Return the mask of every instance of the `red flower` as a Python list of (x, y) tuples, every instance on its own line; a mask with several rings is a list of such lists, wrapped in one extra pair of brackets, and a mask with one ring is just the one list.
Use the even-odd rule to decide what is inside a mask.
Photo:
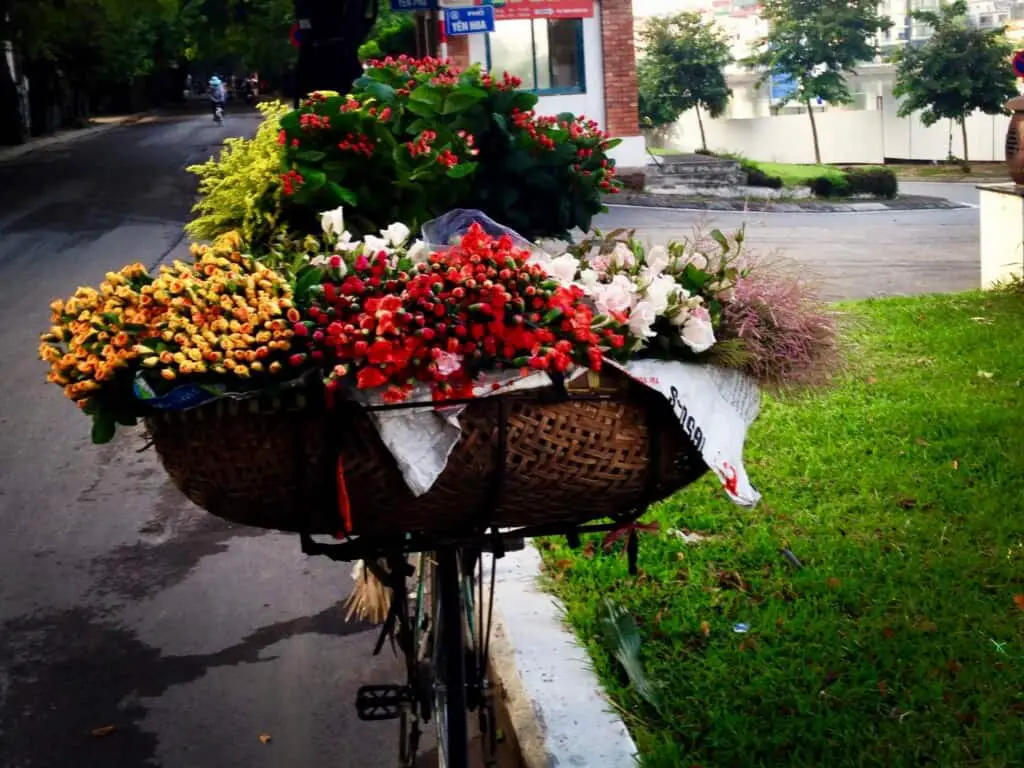
[(378, 369), (368, 367), (360, 370), (357, 375), (357, 387), (360, 389), (367, 389), (380, 387), (385, 385), (388, 381), (387, 377)]

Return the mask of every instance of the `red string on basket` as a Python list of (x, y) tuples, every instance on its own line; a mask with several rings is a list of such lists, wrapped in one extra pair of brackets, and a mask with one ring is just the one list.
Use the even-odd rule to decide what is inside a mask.
[(605, 551), (609, 551), (616, 541), (628, 536), (634, 532), (638, 533), (642, 532), (655, 533), (660, 530), (660, 525), (656, 522), (645, 524), (634, 521), (613, 530), (605, 536), (602, 546)]
[(342, 534), (345, 535), (351, 534), (352, 530), (352, 518), (350, 502), (345, 479), (343, 461), (340, 454), (337, 459), (336, 469), (337, 491), (337, 502), (339, 514), (342, 520), (343, 529)]

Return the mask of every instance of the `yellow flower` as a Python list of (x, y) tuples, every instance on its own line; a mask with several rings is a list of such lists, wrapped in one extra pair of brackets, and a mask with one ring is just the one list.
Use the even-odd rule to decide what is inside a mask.
[(256, 360), (250, 363), (250, 367), (252, 371), (257, 372), (263, 372), (263, 365), (260, 361)]
[(178, 352), (173, 354), (174, 362), (180, 365), (185, 362), (186, 362), (187, 358), (185, 356), (183, 352)]
[(190, 362), (186, 361), (181, 363), (179, 368), (181, 375), (188, 375), (194, 372), (194, 365)]
[(161, 371), (161, 376), (166, 380), (170, 381), (176, 379), (176, 373), (171, 369), (166, 368)]
[(282, 365), (279, 361), (271, 362), (268, 369), (271, 374), (275, 374), (279, 373), (282, 369)]
[(202, 359), (202, 355), (201, 351), (197, 348), (194, 347), (188, 350), (187, 355), (191, 360), (197, 362)]
[(160, 357), (156, 356), (144, 358), (141, 364), (145, 367), (150, 368), (155, 367), (160, 361)]
[(238, 376), (242, 378), (250, 378), (250, 372), (248, 368), (244, 365), (236, 365), (234, 369), (234, 373)]

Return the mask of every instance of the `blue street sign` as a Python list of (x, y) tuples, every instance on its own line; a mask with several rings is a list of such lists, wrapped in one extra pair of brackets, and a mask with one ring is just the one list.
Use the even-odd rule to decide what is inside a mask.
[(390, 0), (390, 7), (393, 12), (433, 11), (439, 9), (438, 0)]
[(482, 6), (480, 7), (452, 8), (445, 9), (445, 27), (447, 36), (465, 35), (479, 33), (493, 32), (495, 23), (494, 8), (490, 6)]

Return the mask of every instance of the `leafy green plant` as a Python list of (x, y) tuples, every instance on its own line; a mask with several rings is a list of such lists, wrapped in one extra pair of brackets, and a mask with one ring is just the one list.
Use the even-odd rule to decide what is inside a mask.
[(196, 217), (186, 227), (186, 232), (196, 240), (211, 240), (228, 231), (238, 231), (247, 244), (262, 244), (270, 240), (280, 224), (280, 176), (281, 154), (278, 142), (278, 121), (289, 109), (281, 102), (267, 102), (257, 106), (266, 118), (253, 139), (237, 138), (228, 139), (219, 158), (212, 158), (205, 163), (192, 166), (187, 170), (199, 176), (199, 200), (192, 209)]
[(817, 177), (808, 181), (808, 185), (815, 196), (826, 198), (832, 198), (845, 197), (851, 195), (851, 187), (846, 175), (838, 176), (834, 175)]
[(603, 209), (603, 194), (619, 190), (613, 161), (606, 155), (618, 142), (602, 133), (594, 122), (566, 113), (551, 118), (535, 115), (536, 95), (519, 90), (517, 78), (494, 79), (474, 67), (461, 72), (435, 59), (416, 60), (404, 56), (373, 63), (348, 96), (325, 92), (312, 94), (299, 109), (282, 117), (280, 139), (284, 154), (283, 198), (285, 218), (299, 231), (309, 231), (318, 213), (344, 204), (355, 233), (373, 233), (399, 220), (415, 230), (425, 221), (454, 208), (474, 207), (531, 239), (550, 237), (567, 238), (573, 228), (589, 229), (592, 218)]
[(894, 172), (888, 168), (878, 167), (874, 168), (852, 168), (846, 170), (846, 179), (849, 185), (851, 194), (869, 194), (875, 197), (892, 199), (896, 197), (898, 192), (898, 181)]
[(763, 187), (774, 189), (781, 189), (784, 185), (782, 177), (769, 174), (765, 172), (754, 163), (747, 161), (740, 161), (741, 170), (746, 174), (746, 182), (748, 186)]

